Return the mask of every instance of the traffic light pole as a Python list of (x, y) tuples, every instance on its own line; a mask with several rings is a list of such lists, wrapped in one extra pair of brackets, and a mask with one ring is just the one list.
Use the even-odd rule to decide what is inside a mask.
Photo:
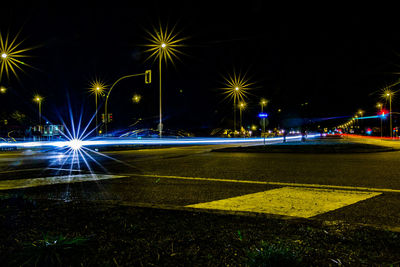
[(105, 102), (105, 134), (109, 133), (108, 132), (108, 108), (107, 110), (108, 104), (108, 100), (111, 92), (115, 85), (120, 81), (124, 79), (134, 77), (141, 76), (145, 76), (145, 83), (151, 83), (151, 70), (147, 70), (145, 71), (147, 72), (143, 73), (128, 75), (124, 76), (115, 81), (108, 91)]

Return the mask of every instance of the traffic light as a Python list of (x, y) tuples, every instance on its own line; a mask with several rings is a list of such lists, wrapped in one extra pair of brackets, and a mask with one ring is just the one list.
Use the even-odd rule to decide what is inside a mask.
[(104, 124), (105, 121), (105, 115), (103, 112), (101, 115), (101, 119)]
[(383, 111), (379, 112), (379, 115), (383, 117), (384, 118), (386, 118), (384, 117), (390, 113), (386, 110), (381, 110)]
[(151, 70), (146, 70), (145, 73), (145, 82), (146, 84), (150, 84), (151, 82)]
[(108, 116), (108, 123), (112, 122), (113, 118), (112, 113), (109, 113)]

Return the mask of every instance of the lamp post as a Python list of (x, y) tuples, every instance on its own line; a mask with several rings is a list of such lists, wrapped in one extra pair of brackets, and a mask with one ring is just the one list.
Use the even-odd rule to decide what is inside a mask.
[(104, 90), (106, 89), (106, 85), (101, 81), (96, 78), (95, 80), (90, 83), (90, 87), (89, 89), (92, 94), (94, 94), (95, 98), (95, 109), (96, 107), (95, 114), (95, 123), (96, 135), (98, 135), (98, 97), (104, 95)]
[(358, 110), (357, 114), (358, 114), (360, 118), (359, 121), (358, 126), (359, 124), (359, 130), (360, 134), (362, 133), (362, 129), (360, 129), (362, 125), (362, 119), (364, 111), (362, 110)]
[(159, 59), (159, 123), (158, 127), (159, 131), (159, 137), (162, 138), (162, 132), (163, 128), (162, 119), (162, 55), (163, 51), (161, 50), (165, 50), (167, 45), (163, 42), (162, 42), (160, 46), (159, 53), (160, 54)]
[(246, 103), (242, 101), (242, 102), (239, 103), (240, 115), (240, 133), (242, 129), (243, 128), (242, 121), (242, 112), (245, 107), (246, 107)]
[(386, 93), (386, 97), (390, 98), (389, 99), (389, 112), (390, 124), (389, 122), (390, 126), (389, 126), (390, 128), (390, 138), (394, 137), (393, 136), (392, 123), (392, 96), (393, 92), (389, 90), (387, 90)]
[(173, 58), (175, 57), (179, 59), (177, 54), (184, 54), (176, 48), (185, 46), (179, 43), (187, 38), (178, 38), (176, 33), (174, 33), (175, 26), (170, 30), (166, 26), (164, 30), (164, 28), (160, 25), (159, 29), (154, 28), (154, 33), (147, 31), (147, 32), (150, 37), (146, 39), (151, 43), (144, 46), (149, 47), (145, 52), (149, 52), (152, 54), (146, 59), (154, 58), (155, 61), (158, 57), (159, 63), (159, 122), (158, 127), (159, 133), (159, 137), (162, 138), (162, 132), (163, 128), (162, 119), (162, 62), (164, 59), (164, 62), (170, 61), (174, 64)]
[[(236, 103), (237, 101), (237, 97), (234, 97), (234, 136), (236, 133), (236, 109), (237, 105)], [(234, 89), (236, 94), (240, 95), (240, 92), (241, 90), (239, 86), (235, 86)]]
[(225, 87), (221, 88), (225, 91), (222, 93), (226, 94), (225, 98), (228, 98), (233, 99), (233, 109), (234, 117), (233, 124), (234, 136), (236, 133), (236, 110), (238, 103), (239, 105), (241, 104), (237, 102), (239, 101), (243, 101), (249, 92), (246, 92), (252, 88), (249, 87), (255, 84), (251, 82), (245, 77), (247, 76), (240, 73), (237, 74), (234, 70), (233, 74), (228, 74), (228, 76), (224, 77), (225, 82), (224, 83)]
[(95, 98), (95, 107), (96, 111), (95, 112), (95, 122), (96, 136), (98, 132), (97, 127), (98, 129), (98, 115), (97, 117), (98, 109), (98, 94), (99, 94), (101, 89), (99, 88), (101, 87), (96, 87)]
[(267, 105), (268, 104), (268, 100), (267, 100), (263, 98), (261, 98), (260, 103), (261, 109), (261, 113), (263, 113), (263, 107)]
[(380, 128), (381, 138), (383, 137), (382, 128), (382, 115), (383, 117), (382, 111), (383, 107), (382, 103), (377, 103), (376, 107), (379, 108), (380, 112), (379, 111), (380, 119)]
[(134, 74), (124, 76), (116, 80), (112, 85), (108, 91), (105, 102), (105, 129), (106, 135), (108, 132), (108, 100), (111, 92), (115, 85), (122, 80), (127, 78), (141, 76), (145, 76), (145, 80), (146, 83), (150, 83), (151, 82), (151, 77), (150, 79), (148, 82), (146, 76), (146, 75), (150, 74), (150, 78), (151, 76), (151, 72), (152, 71), (148, 70), (144, 73)]
[[(263, 107), (267, 105), (268, 102), (269, 101), (263, 98), (262, 97), (260, 103), (261, 109), (261, 113), (263, 113)], [(265, 134), (265, 118), (262, 120), (264, 120), (263, 127), (263, 131), (262, 129), (264, 136)]]
[(391, 139), (393, 136), (392, 121), (392, 95), (390, 92), (389, 97), (389, 103), (390, 109), (389, 107), (390, 112), (389, 110), (390, 116), (390, 135)]
[(34, 97), (34, 101), (38, 103), (39, 119), (39, 127), (41, 124), (41, 105), (43, 98), (39, 95), (35, 95)]

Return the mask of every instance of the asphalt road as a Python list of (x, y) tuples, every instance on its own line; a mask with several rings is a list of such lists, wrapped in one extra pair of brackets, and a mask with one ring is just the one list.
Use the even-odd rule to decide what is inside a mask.
[[(195, 205), (199, 203), (212, 203), (211, 208), (219, 206), (214, 201), (256, 195), (261, 192), (279, 192), (284, 188), (306, 190), (294, 195), (280, 195), (277, 200), (277, 206), (291, 198), (292, 210), (307, 203), (309, 210), (310, 202), (301, 203), (296, 201), (311, 192), (310, 198), (315, 198), (315, 205), (322, 205), (319, 201), (326, 198), (328, 202), (340, 202), (349, 199), (349, 203), (329, 208), (310, 218), (332, 221), (367, 224), (394, 229), (400, 229), (400, 151), (373, 153), (327, 154), (255, 153), (236, 153), (212, 152), (213, 149), (233, 145), (203, 145), (201, 146), (186, 146), (120, 151), (108, 151), (101, 154), (90, 152), (85, 157), (89, 167), (82, 158), (71, 159), (58, 152), (0, 152), (0, 194), (18, 192), (34, 198), (43, 198), (68, 201), (87, 200), (116, 201), (126, 205), (152, 205), (160, 207), (181, 209), (188, 205)], [(399, 148), (399, 141), (391, 141), (351, 139), (355, 142), (366, 142)], [(353, 202), (354, 196), (374, 191), (375, 194)], [(337, 194), (336, 200), (332, 200), (323, 193), (326, 192)], [(234, 212), (235, 208), (227, 207), (225, 212)], [(261, 210), (247, 210), (249, 214)], [(272, 212), (280, 216), (287, 213)], [(97, 175), (89, 175), (90, 171)]]

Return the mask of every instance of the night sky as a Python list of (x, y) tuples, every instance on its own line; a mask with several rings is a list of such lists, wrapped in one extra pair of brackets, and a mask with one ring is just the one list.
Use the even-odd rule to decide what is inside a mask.
[[(20, 81), (14, 78), (2, 80), (1, 84), (9, 88), (7, 95), (1, 95), (1, 112), (19, 110), (36, 119), (37, 106), (32, 100), (34, 93), (38, 93), (45, 97), (43, 104), (43, 115), (53, 122), (59, 121), (57, 113), (66, 119), (69, 99), (75, 116), (80, 114), (83, 107), (85, 120), (94, 112), (94, 96), (88, 93), (89, 81), (97, 77), (110, 84), (123, 75), (143, 72), (147, 69), (153, 70), (153, 84), (146, 85), (143, 78), (127, 79), (115, 87), (110, 97), (109, 108), (115, 118), (114, 129), (124, 129), (141, 117), (143, 127), (156, 127), (158, 120), (158, 64), (145, 60), (147, 56), (142, 45), (147, 43), (145, 29), (150, 30), (159, 23), (173, 25), (181, 32), (179, 36), (188, 38), (182, 51), (186, 54), (163, 70), (163, 110), (165, 128), (184, 128), (194, 132), (201, 129), (205, 132), (218, 127), (232, 127), (232, 101), (224, 100), (221, 89), (224, 76), (234, 70), (247, 72), (251, 81), (257, 83), (248, 100), (248, 108), (244, 114), (245, 125), (258, 122), (257, 115), (260, 110), (259, 101), (262, 96), (271, 101), (266, 109), (271, 118), (271, 127), (281, 123), (282, 118), (321, 118), (341, 116), (351, 116), (359, 109), (365, 110), (367, 114), (375, 114), (375, 105), (379, 100), (379, 90), (398, 79), (394, 73), (400, 72), (400, 19), (393, 8), (352, 8), (340, 6), (327, 6), (292, 8), (270, 6), (262, 1), (246, 1), (241, 4), (230, 2), (208, 2), (196, 1), (178, 5), (167, 1), (148, 1), (138, 6), (94, 6), (87, 8), (66, 5), (55, 9), (39, 5), (32, 8), (2, 8), (0, 22), (2, 35), (9, 32), (12, 37), (21, 29), (20, 40), (25, 39), (21, 47), (40, 46), (26, 53), (33, 56), (25, 60), (36, 69), (24, 68), (26, 74), (19, 72)], [(142, 102), (133, 105), (131, 98), (134, 93), (142, 94)], [(392, 110), (397, 111), (399, 105), (395, 98)]]

